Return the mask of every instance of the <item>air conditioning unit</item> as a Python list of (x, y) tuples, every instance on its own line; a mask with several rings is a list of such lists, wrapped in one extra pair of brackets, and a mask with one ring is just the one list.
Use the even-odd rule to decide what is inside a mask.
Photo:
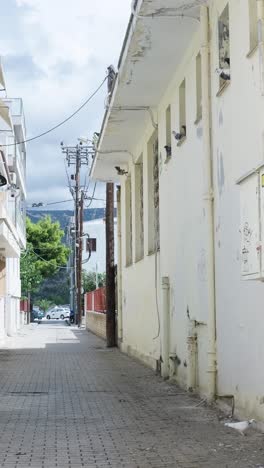
[(10, 175), (11, 185), (16, 185), (17, 180), (17, 176), (15, 172), (10, 172)]

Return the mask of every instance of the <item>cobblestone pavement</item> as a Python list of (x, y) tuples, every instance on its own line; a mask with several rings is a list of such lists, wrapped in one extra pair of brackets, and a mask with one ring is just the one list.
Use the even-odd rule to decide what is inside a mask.
[(9, 340), (8, 349), (0, 349), (0, 466), (14, 468), (68, 468), (91, 467), (101, 468), (138, 467), (230, 468), (259, 467), (264, 466), (264, 435), (250, 429), (247, 437), (242, 437), (234, 431), (225, 427), (219, 420), (215, 411), (202, 405), (197, 406), (198, 400), (185, 394), (177, 387), (165, 382), (148, 369), (116, 350), (106, 349), (103, 341), (84, 331), (57, 322), (26, 327), (17, 338)]

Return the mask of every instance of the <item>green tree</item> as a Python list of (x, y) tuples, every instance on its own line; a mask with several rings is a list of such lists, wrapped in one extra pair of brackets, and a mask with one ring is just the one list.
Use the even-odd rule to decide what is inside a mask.
[(46, 299), (42, 299), (38, 301), (37, 304), (40, 308), (40, 309), (44, 311), (45, 314), (49, 308), (50, 307), (54, 304), (50, 301)]
[(64, 233), (60, 226), (59, 222), (52, 222), (50, 216), (47, 216), (35, 224), (31, 222), (29, 218), (27, 218), (27, 242), (30, 247), (31, 245), (36, 258), (36, 264), (39, 271), (43, 278), (47, 278), (53, 276), (58, 270), (60, 266), (66, 265), (69, 253), (69, 249), (62, 243), (62, 240)]
[[(90, 292), (96, 289), (96, 273), (94, 272), (87, 272), (83, 270), (82, 275), (82, 281), (83, 285), (84, 293), (89, 292)], [(98, 287), (102, 287), (105, 286), (105, 277), (106, 277), (105, 273), (98, 273), (97, 275)]]
[(63, 230), (61, 230), (58, 222), (52, 222), (51, 218), (48, 216), (34, 224), (27, 218), (26, 226), (27, 230), (27, 249), (21, 260), (21, 275), (22, 291), (24, 295), (36, 291), (44, 279), (52, 276), (59, 271), (60, 267), (66, 265), (69, 253), (69, 249), (61, 242), (64, 234)]
[(39, 286), (43, 279), (43, 278), (36, 264), (36, 257), (32, 251), (33, 250), (29, 247), (25, 253), (21, 257), (20, 272), (22, 293), (27, 295), (37, 290)]

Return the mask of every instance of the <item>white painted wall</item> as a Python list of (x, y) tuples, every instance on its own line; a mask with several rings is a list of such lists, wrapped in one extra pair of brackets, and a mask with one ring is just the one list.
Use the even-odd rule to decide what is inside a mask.
[[(215, 72), (218, 65), (218, 18), (226, 4), (226, 0), (215, 0), (210, 2), (211, 71), (212, 123), (212, 152), (215, 218), (214, 223), (215, 245), (217, 353), (217, 395), (234, 394), (237, 410), (242, 414), (264, 419), (264, 376), (263, 372), (264, 348), (263, 334), (264, 326), (263, 306), (264, 284), (258, 281), (245, 281), (241, 280), (240, 231), (240, 194), (237, 179), (264, 161), (264, 104), (260, 89), (259, 56), (257, 51), (249, 57), (249, 25), (248, 4), (246, 0), (229, 0), (230, 31), (231, 83), (217, 97), (219, 80)], [(162, 277), (167, 276), (170, 282), (170, 304), (169, 317), (171, 366), (171, 374), (181, 385), (186, 386), (189, 366), (187, 339), (190, 332), (190, 319), (198, 322), (195, 328), (197, 340), (196, 384), (200, 394), (206, 394), (208, 390), (208, 289), (207, 249), (204, 206), (203, 121), (196, 123), (195, 60), (200, 48), (200, 33), (191, 40), (182, 62), (178, 67), (158, 107), (160, 167), (160, 252), (158, 260), (158, 310), (162, 327), (164, 315), (159, 287)], [(162, 353), (161, 335), (158, 340), (153, 339), (157, 331), (157, 310), (155, 294), (155, 255), (148, 255), (147, 245), (148, 217), (148, 191), (144, 185), (145, 255), (142, 260), (129, 266), (125, 265), (126, 251), (125, 193), (123, 177), (121, 181), (122, 303), (123, 349), (139, 357), (153, 367)], [(185, 77), (186, 85), (187, 139), (179, 148), (172, 139), (172, 158), (165, 164), (165, 114), (167, 107), (171, 104), (172, 130), (179, 131), (179, 86)], [(137, 158), (142, 154), (145, 162), (147, 143), (154, 129), (147, 118), (141, 136), (131, 151)], [(131, 163), (129, 168), (133, 185), (134, 169)], [(144, 184), (147, 180), (146, 163), (144, 169)]]
[[(99, 273), (105, 272), (106, 251), (105, 228), (105, 223), (104, 219), (96, 219), (88, 222), (84, 222), (83, 227), (84, 233), (88, 233), (91, 238), (97, 238), (97, 248), (96, 252), (92, 252), (89, 262), (83, 264), (83, 269), (88, 272), (95, 272), (96, 268)], [(83, 261), (87, 260), (88, 254), (86, 251), (86, 237), (84, 237), (83, 248)], [(115, 257), (117, 260), (117, 239), (116, 241), (117, 219), (114, 220), (115, 224)]]
[[(262, 369), (264, 354), (263, 336), (264, 320), (262, 309), (264, 290), (264, 284), (257, 281), (242, 281), (240, 273), (241, 268), (240, 245), (240, 195), (236, 180), (264, 160), (264, 103), (260, 91), (259, 57), (257, 49), (250, 58), (245, 57), (249, 51), (248, 18), (247, 2), (231, 1), (230, 5), (232, 82), (221, 97), (216, 98), (216, 80), (212, 80), (212, 99), (214, 136), (213, 142), (214, 175), (215, 197), (216, 273), (217, 295), (216, 299), (217, 327), (218, 392), (235, 394), (236, 407), (248, 415), (264, 418), (264, 409), (262, 404), (264, 380)], [(211, 7), (212, 23), (212, 43), (216, 44), (216, 26), (215, 19), (217, 11), (224, 3), (219, 1)], [(216, 63), (215, 47), (212, 59), (212, 70)]]

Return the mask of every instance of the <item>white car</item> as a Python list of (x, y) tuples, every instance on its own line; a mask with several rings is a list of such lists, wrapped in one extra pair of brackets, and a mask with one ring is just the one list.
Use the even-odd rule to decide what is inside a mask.
[(70, 317), (70, 311), (67, 309), (59, 307), (57, 307), (48, 311), (46, 317), (48, 320), (53, 319), (60, 319), (62, 320)]

